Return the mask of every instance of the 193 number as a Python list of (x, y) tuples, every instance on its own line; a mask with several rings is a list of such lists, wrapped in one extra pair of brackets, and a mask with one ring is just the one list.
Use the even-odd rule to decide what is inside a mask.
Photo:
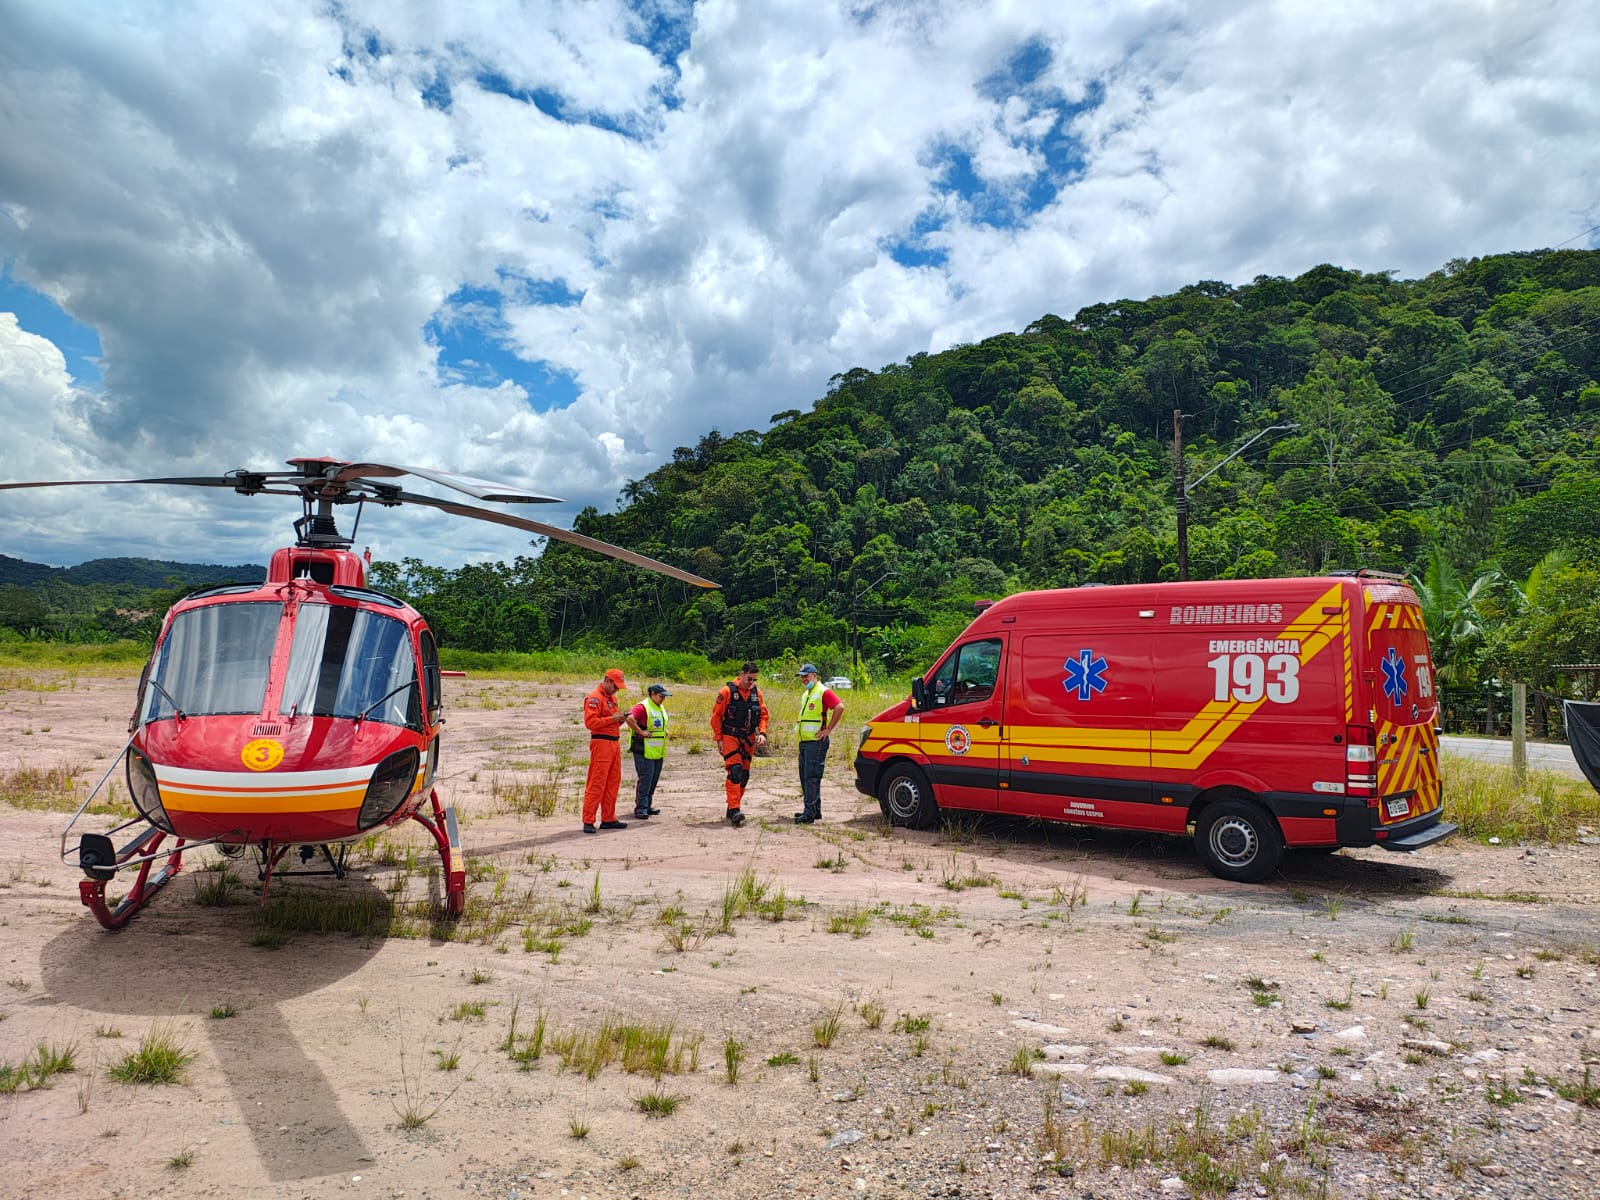
[(1264, 699), (1274, 703), (1293, 703), (1299, 696), (1298, 670), (1300, 663), (1296, 655), (1278, 654), (1265, 657), (1253, 654), (1224, 655), (1212, 659), (1207, 664), (1214, 672), (1214, 700), (1219, 701), (1231, 700), (1242, 703), (1255, 703)]

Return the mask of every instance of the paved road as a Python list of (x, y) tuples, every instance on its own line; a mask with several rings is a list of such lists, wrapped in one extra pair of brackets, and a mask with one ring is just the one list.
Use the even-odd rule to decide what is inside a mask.
[[(1507, 765), (1511, 763), (1511, 741), (1507, 739), (1493, 739), (1452, 735), (1443, 735), (1441, 739), (1442, 750), (1462, 757)], [(1563, 743), (1549, 743), (1528, 741), (1527, 746), (1527, 761), (1530, 769), (1548, 770), (1578, 778), (1584, 778), (1569, 746)]]

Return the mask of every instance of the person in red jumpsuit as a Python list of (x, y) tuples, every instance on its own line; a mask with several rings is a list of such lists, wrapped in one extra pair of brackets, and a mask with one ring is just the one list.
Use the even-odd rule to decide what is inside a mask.
[(756, 683), (759, 672), (758, 663), (745, 661), (736, 679), (723, 686), (714, 701), (710, 722), (715, 741), (722, 754), (726, 770), (725, 793), (727, 805), (726, 819), (736, 827), (743, 824), (742, 798), (750, 776), (750, 765), (756, 749), (765, 745), (769, 714)]
[(606, 671), (598, 685), (584, 700), (583, 717), (590, 736), (590, 757), (582, 809), (583, 833), (597, 833), (596, 816), (600, 817), (598, 829), (626, 829), (628, 824), (616, 819), (616, 804), (621, 778), (619, 730), (628, 720), (628, 714), (620, 708), (615, 698), (618, 691), (627, 688), (623, 672), (615, 668)]

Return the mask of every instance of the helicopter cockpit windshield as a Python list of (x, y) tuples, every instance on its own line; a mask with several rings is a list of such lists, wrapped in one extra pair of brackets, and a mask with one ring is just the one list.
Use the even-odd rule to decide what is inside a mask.
[(408, 628), (403, 621), (371, 611), (324, 604), (302, 604), (296, 624), (280, 708), (284, 716), (305, 715), (342, 717), (421, 727), (415, 665)]
[(208, 605), (176, 615), (151, 669), (141, 709), (141, 723), (174, 718), (180, 710), (185, 716), (259, 713), (265, 697), (272, 653), (283, 608), (277, 603), (246, 602)]

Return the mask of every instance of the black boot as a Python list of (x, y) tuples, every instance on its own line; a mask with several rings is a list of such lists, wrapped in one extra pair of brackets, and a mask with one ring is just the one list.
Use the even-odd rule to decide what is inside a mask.
[(744, 823), (744, 815), (741, 808), (728, 808), (726, 818), (736, 829)]

